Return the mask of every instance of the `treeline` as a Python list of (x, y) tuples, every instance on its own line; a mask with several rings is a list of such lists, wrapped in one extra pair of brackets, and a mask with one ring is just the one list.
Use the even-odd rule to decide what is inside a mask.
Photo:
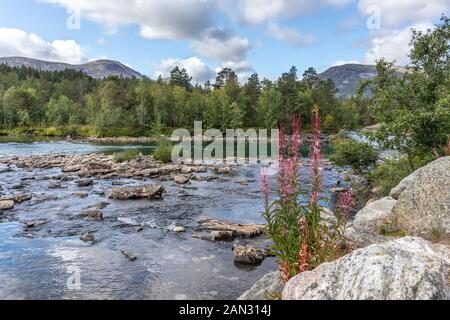
[(313, 103), (317, 103), (321, 108), (324, 130), (334, 131), (372, 124), (367, 99), (355, 97), (342, 101), (336, 98), (337, 91), (331, 80), (325, 81), (320, 79), (313, 68), (308, 69), (299, 80), (295, 66), (276, 81), (262, 79), (255, 73), (243, 84), (239, 83), (236, 73), (228, 68), (222, 69), (214, 83), (208, 82), (201, 86), (191, 86), (191, 78), (186, 71), (177, 67), (171, 72), (170, 80), (164, 81), (160, 76), (159, 80), (111, 77), (101, 80), (92, 78), (80, 72), (69, 70), (58, 72), (38, 71), (27, 67), (13, 68), (0, 64), (0, 125), (2, 129), (75, 126), (89, 125), (99, 133), (113, 132), (113, 128), (129, 128), (130, 134), (152, 134), (161, 132), (165, 128), (192, 128), (195, 121), (203, 120), (205, 128), (216, 128), (220, 129), (257, 127), (274, 128), (279, 124), (288, 124), (293, 114), (301, 114), (303, 126), (308, 127), (311, 117), (310, 110)]

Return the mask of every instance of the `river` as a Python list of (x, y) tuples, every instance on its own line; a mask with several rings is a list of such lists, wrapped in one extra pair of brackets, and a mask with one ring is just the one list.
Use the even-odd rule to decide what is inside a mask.
[[(193, 238), (197, 219), (202, 216), (223, 219), (238, 223), (264, 223), (261, 217), (262, 201), (258, 183), (259, 166), (239, 166), (237, 176), (225, 176), (213, 182), (192, 181), (188, 186), (180, 186), (171, 181), (163, 181), (146, 178), (144, 182), (162, 184), (168, 190), (163, 200), (157, 201), (136, 200), (120, 202), (108, 199), (107, 195), (113, 185), (113, 180), (96, 180), (93, 186), (81, 189), (72, 181), (63, 182), (62, 188), (51, 189), (55, 177), (61, 174), (59, 169), (22, 169), (14, 167), (12, 171), (0, 173), (1, 196), (16, 194), (33, 193), (33, 200), (15, 205), (13, 210), (0, 213), (0, 299), (236, 299), (266, 273), (277, 269), (274, 258), (268, 258), (259, 267), (241, 268), (234, 265), (232, 248), (234, 243), (204, 241)], [(149, 155), (155, 149), (155, 145), (98, 145), (65, 141), (0, 138), (0, 157), (63, 153), (110, 153), (125, 149), (136, 148)], [(80, 211), (100, 205), (104, 206), (104, 221), (79, 220)], [(342, 175), (336, 168), (328, 168), (324, 173), (324, 190), (329, 190)], [(48, 221), (31, 234), (24, 227), (24, 221), (43, 220)], [(95, 233), (95, 242), (87, 244), (79, 239), (80, 235), (90, 231)], [(236, 242), (267, 246), (267, 240), (260, 239), (242, 240)], [(302, 181), (308, 182), (309, 168), (305, 165), (301, 171)], [(187, 232), (178, 235), (170, 231), (175, 226), (184, 226)], [(130, 262), (120, 251), (132, 252), (138, 260)], [(143, 180), (121, 179), (123, 184), (138, 184)], [(82, 191), (89, 195), (82, 200), (73, 194)], [(76, 288), (71, 285), (74, 275), (79, 276)], [(135, 226), (143, 226), (143, 232), (136, 233)], [(249, 184), (238, 183), (245, 178)], [(49, 196), (55, 197), (44, 201), (40, 200)], [(330, 196), (326, 191), (323, 196)]]

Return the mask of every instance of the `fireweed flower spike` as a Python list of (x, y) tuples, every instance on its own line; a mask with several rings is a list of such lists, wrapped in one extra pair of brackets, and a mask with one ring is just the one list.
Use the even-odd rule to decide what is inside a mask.
[(320, 121), (319, 108), (315, 105), (312, 110), (312, 121), (313, 135), (311, 155), (311, 161), (312, 173), (311, 180), (312, 184), (311, 205), (317, 208), (318, 204), (319, 193), (321, 186), (321, 170), (320, 166), (321, 158), (321, 152), (320, 129)]
[(311, 149), (311, 178), (312, 190), (308, 197), (307, 190), (302, 190), (299, 175), (300, 117), (296, 116), (292, 121), (292, 137), (287, 137), (284, 128), (280, 127), (279, 144), (279, 166), (277, 178), (277, 198), (271, 203), (269, 197), (269, 189), (267, 177), (261, 176), (261, 185), (265, 208), (264, 217), (267, 223), (267, 232), (273, 242), (272, 250), (276, 257), (282, 279), (287, 281), (298, 274), (313, 269), (322, 263), (336, 258), (337, 247), (335, 239), (339, 239), (322, 222), (321, 213), (322, 209), (319, 203), (319, 195), (322, 185), (320, 126), (319, 108), (315, 106), (312, 111), (313, 139)]

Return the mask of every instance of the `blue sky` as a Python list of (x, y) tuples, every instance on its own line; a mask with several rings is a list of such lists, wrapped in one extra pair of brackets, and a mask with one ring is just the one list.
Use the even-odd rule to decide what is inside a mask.
[[(81, 63), (100, 58), (118, 60), (151, 77), (156, 77), (160, 72), (164, 76), (176, 65), (186, 67), (199, 83), (214, 77), (216, 71), (225, 66), (233, 67), (243, 80), (254, 71), (270, 79), (275, 79), (293, 65), (297, 66), (300, 73), (311, 65), (321, 72), (333, 65), (349, 62), (370, 63), (381, 57), (396, 61), (400, 65), (408, 64), (407, 49), (411, 27), (422, 29), (430, 28), (439, 18), (442, 13), (449, 14), (450, 0), (407, 1), (383, 0), (187, 0), (31, 0), (9, 1), (2, 0), (0, 10), (0, 56), (11, 56), (16, 55), (72, 63)], [(69, 21), (80, 21), (80, 28), (67, 28), (67, 22), (70, 17), (75, 18)]]

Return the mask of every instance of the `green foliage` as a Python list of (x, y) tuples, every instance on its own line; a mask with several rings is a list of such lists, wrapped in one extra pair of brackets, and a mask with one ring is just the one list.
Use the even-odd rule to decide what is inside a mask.
[(403, 231), (399, 230), (399, 229), (395, 220), (389, 220), (384, 222), (381, 226), (379, 231), (380, 235), (392, 237), (404, 237), (408, 235)]
[[(315, 70), (311, 68), (305, 72), (303, 79), (298, 79), (297, 68), (293, 67), (274, 82), (266, 79), (260, 80), (258, 74), (252, 74), (244, 85), (240, 83), (236, 72), (229, 68), (223, 69), (218, 75), (214, 85), (208, 82), (203, 85), (192, 86), (191, 78), (185, 69), (175, 68), (171, 73), (170, 81), (164, 81), (161, 76), (156, 82), (146, 77), (141, 79), (113, 77), (102, 79), (94, 79), (82, 73), (69, 70), (58, 72), (39, 71), (28, 68), (11, 68), (5, 65), (0, 65), (0, 126), (8, 131), (18, 127), (25, 127), (32, 131), (38, 131), (42, 128), (49, 127), (49, 134), (56, 135), (60, 128), (88, 126), (91, 130), (79, 133), (106, 137), (114, 135), (160, 135), (168, 128), (193, 128), (194, 121), (203, 121), (204, 129), (217, 128), (224, 131), (230, 128), (252, 128), (263, 127), (271, 130), (283, 124), (290, 131), (290, 120), (293, 114), (299, 114), (305, 127), (310, 125), (311, 114), (310, 109), (314, 102), (321, 104), (321, 114), (327, 122), (326, 131), (334, 131), (347, 124), (340, 118), (340, 114), (346, 114), (345, 120), (351, 119), (347, 115), (356, 110), (352, 109), (346, 113), (339, 108), (342, 103), (335, 98), (336, 89), (331, 81), (320, 80)], [(350, 127), (358, 126), (360, 117), (356, 116)]]
[(411, 43), (411, 65), (401, 77), (392, 63), (380, 60), (377, 65), (378, 76), (369, 84), (373, 89), (373, 114), (378, 122), (384, 124), (375, 136), (387, 147), (394, 148), (407, 155), (410, 159), (418, 156), (424, 158), (437, 153), (441, 155), (450, 135), (450, 84), (450, 29), (449, 18), (443, 16), (440, 23), (432, 30), (425, 32), (413, 31)]
[(173, 146), (168, 140), (163, 139), (159, 144), (155, 151), (154, 150), (153, 156), (155, 159), (164, 163), (168, 163), (171, 162), (171, 161)]
[[(369, 178), (374, 188), (376, 189), (379, 196), (388, 196), (391, 190), (397, 186), (404, 178), (410, 175), (413, 171), (410, 163), (407, 158), (402, 158), (398, 160), (388, 160), (382, 163), (376, 167), (374, 171), (370, 174)], [(416, 161), (414, 161), (414, 167), (418, 167), (421, 165)]]
[(113, 158), (115, 162), (120, 163), (121, 163), (137, 159), (141, 157), (142, 155), (140, 151), (139, 150), (131, 149), (133, 150), (129, 150), (117, 153), (114, 153)]
[(345, 166), (350, 166), (358, 173), (363, 173), (377, 162), (378, 156), (375, 150), (370, 144), (366, 143), (361, 143), (345, 138), (337, 138), (332, 142), (332, 146), (335, 152), (330, 156), (330, 160), (334, 162), (336, 165)]

